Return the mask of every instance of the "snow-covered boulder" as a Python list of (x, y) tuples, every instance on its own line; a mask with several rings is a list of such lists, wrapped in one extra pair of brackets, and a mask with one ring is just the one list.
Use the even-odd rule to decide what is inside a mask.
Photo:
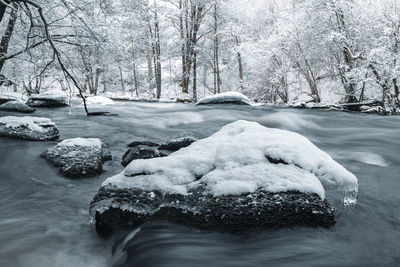
[(7, 94), (0, 94), (0, 105), (10, 101), (15, 101), (22, 100), (14, 96)]
[(26, 113), (32, 113), (36, 110), (35, 109), (30, 107), (23, 102), (21, 101), (9, 101), (5, 103), (0, 105), (0, 110), (7, 111), (17, 112)]
[(101, 234), (106, 234), (123, 229), (135, 227), (150, 219), (170, 220), (202, 228), (231, 232), (299, 225), (304, 226), (320, 226), (327, 227), (334, 224), (333, 210), (325, 199), (325, 187), (339, 187), (348, 192), (357, 192), (358, 186), (356, 177), (336, 162), (327, 154), (319, 149), (306, 138), (296, 133), (264, 127), (255, 122), (237, 121), (226, 126), (211, 136), (193, 143), (189, 146), (164, 157), (133, 161), (121, 173), (106, 180), (91, 204), (91, 214), (95, 217), (97, 231)]
[(372, 106), (364, 105), (360, 107), (360, 111), (363, 113), (373, 113), (380, 114), (384, 113), (384, 111), (382, 107), (380, 106)]
[(6, 137), (17, 138), (36, 141), (55, 140), (59, 137), (59, 131), (55, 125), (50, 119), (46, 118), (25, 116), (24, 117), (8, 116), (0, 117), (0, 136)]
[(76, 138), (72, 139), (67, 139), (59, 143), (42, 154), (41, 156), (51, 163), (53, 166), (60, 167), (60, 171), (64, 176), (74, 178), (92, 177), (101, 174), (103, 169), (102, 168), (104, 162), (111, 159), (111, 153), (105, 144), (99, 138)]
[(210, 96), (205, 97), (201, 99), (197, 102), (197, 105), (214, 104), (237, 104), (252, 105), (252, 104), (249, 98), (248, 98), (244, 95), (238, 92), (232, 92), (226, 92)]
[(52, 91), (47, 91), (39, 94), (37, 95), (31, 95), (27, 102), (27, 104), (31, 107), (54, 107), (65, 106), (69, 105), (69, 98), (67, 93), (63, 91), (59, 90), (50, 90)]
[(86, 98), (86, 103), (89, 105), (113, 105), (114, 103), (115, 102), (111, 99), (107, 97), (103, 96), (91, 96)]
[(176, 102), (179, 103), (191, 103), (193, 100), (191, 96), (189, 94), (185, 93), (180, 93), (175, 99)]

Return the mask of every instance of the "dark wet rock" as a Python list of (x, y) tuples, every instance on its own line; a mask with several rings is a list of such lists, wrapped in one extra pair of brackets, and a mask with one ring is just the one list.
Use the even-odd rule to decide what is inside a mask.
[(129, 144), (128, 143), (128, 147), (135, 147), (139, 145), (141, 145), (153, 147), (159, 147), (160, 145), (156, 143), (149, 141), (135, 141), (133, 142)]
[(56, 107), (65, 106), (69, 105), (68, 95), (65, 92), (57, 90), (53, 90), (55, 91), (49, 91), (36, 95), (31, 95), (27, 102), (27, 105), (31, 107)]
[(103, 170), (102, 166), (105, 161), (111, 160), (111, 154), (107, 146), (98, 139), (94, 138), (85, 139), (81, 138), (77, 138), (73, 139), (68, 139), (61, 142), (52, 148), (49, 149), (41, 155), (44, 158), (54, 166), (57, 167), (61, 167), (60, 170), (61, 174), (67, 177), (74, 178), (92, 177), (101, 174)]
[(187, 195), (173, 194), (164, 195), (160, 192), (156, 191), (149, 192), (138, 189), (119, 189), (111, 187), (102, 187), (97, 194), (91, 204), (91, 213), (95, 218), (97, 232), (104, 236), (121, 231), (131, 230), (147, 221), (157, 220), (173, 222), (194, 227), (200, 229), (234, 233), (299, 226), (310, 227), (330, 227), (335, 224), (334, 213), (333, 209), (326, 200), (322, 200), (318, 195), (293, 191), (276, 193), (266, 192), (261, 190), (237, 196), (230, 195), (215, 197), (209, 193), (201, 183), (198, 187), (192, 189)]
[(123, 155), (121, 164), (125, 167), (132, 161), (138, 159), (147, 159), (161, 156), (157, 148), (151, 146), (143, 145), (138, 145), (130, 149)]
[(56, 140), (59, 136), (59, 131), (55, 125), (50, 119), (37, 117), (27, 117), (6, 116), (0, 118), (0, 136), (6, 137), (17, 138), (27, 140), (35, 141), (39, 141)]
[(32, 113), (36, 110), (35, 109), (30, 107), (24, 103), (20, 101), (9, 101), (5, 103), (0, 105), (0, 110), (17, 112), (26, 113)]
[(167, 156), (173, 152), (177, 151), (182, 148), (188, 146), (199, 139), (192, 136), (188, 133), (183, 132), (173, 137), (165, 143), (160, 145), (154, 142), (148, 141), (135, 141), (129, 144), (128, 147), (132, 147), (123, 155), (121, 164), (125, 167), (132, 161), (138, 159), (147, 159), (157, 157), (163, 157)]
[(159, 146), (161, 147), (157, 148), (160, 150), (165, 150), (173, 152), (190, 145), (194, 142), (198, 141), (198, 138), (192, 136), (187, 134), (188, 133), (182, 133), (173, 137), (167, 142)]

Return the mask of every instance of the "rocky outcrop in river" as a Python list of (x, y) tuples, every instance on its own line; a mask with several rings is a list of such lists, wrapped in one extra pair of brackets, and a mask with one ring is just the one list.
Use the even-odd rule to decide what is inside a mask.
[(49, 118), (34, 117), (24, 116), (26, 117), (6, 116), (0, 118), (0, 136), (6, 137), (17, 138), (27, 140), (37, 141), (56, 140), (59, 136), (59, 131), (53, 122)]
[(100, 140), (96, 138), (76, 138), (72, 139), (66, 139), (40, 155), (56, 167), (60, 167), (60, 173), (67, 177), (76, 178), (92, 177), (101, 174), (103, 169), (102, 166), (105, 161), (111, 160), (111, 153), (105, 144)]
[[(104, 201), (109, 202), (109, 208), (103, 211), (95, 211), (96, 229), (99, 234), (106, 236), (115, 232), (132, 229), (150, 220), (166, 220), (200, 229), (234, 233), (250, 232), (258, 230), (297, 226), (312, 227), (329, 227), (335, 224), (333, 209), (326, 200), (322, 200), (318, 195), (295, 191), (274, 193), (261, 190), (238, 196), (231, 195), (215, 197), (208, 192), (205, 185), (200, 184), (196, 188), (192, 188), (187, 194), (164, 194), (158, 191), (149, 192), (137, 189), (127, 190), (102, 187), (91, 204), (93, 208)], [(121, 205), (127, 209), (120, 209)]]
[(0, 105), (0, 110), (7, 111), (17, 112), (26, 113), (32, 113), (36, 110), (35, 109), (30, 107), (23, 102), (21, 101), (9, 101), (5, 103)]
[(161, 145), (150, 141), (134, 141), (127, 146), (130, 147), (123, 156), (121, 163), (125, 168), (131, 161), (139, 159), (147, 159), (166, 156), (175, 151), (188, 146), (199, 139), (188, 133), (184, 132), (174, 136), (166, 142)]
[(136, 160), (127, 166), (123, 172), (107, 179), (103, 184), (91, 203), (90, 212), (95, 220), (97, 232), (102, 235), (107, 235), (124, 230), (131, 230), (147, 221), (158, 220), (172, 221), (202, 229), (226, 232), (242, 232), (283, 227), (303, 226), (312, 227), (329, 227), (335, 224), (333, 209), (325, 199), (323, 184), (357, 192), (357, 178), (332, 159), (329, 155), (317, 148), (306, 138), (295, 133), (277, 129), (266, 128), (254, 122), (238, 121), (224, 127), (218, 132), (207, 138), (198, 141), (165, 157)]
[(10, 101), (18, 101), (23, 100), (16, 97), (6, 94), (0, 94), (0, 105), (6, 103)]
[(37, 95), (31, 95), (27, 102), (27, 105), (31, 107), (56, 107), (65, 106), (69, 105), (69, 100), (68, 95), (64, 91), (58, 90), (52, 90), (54, 91), (49, 91), (41, 93)]

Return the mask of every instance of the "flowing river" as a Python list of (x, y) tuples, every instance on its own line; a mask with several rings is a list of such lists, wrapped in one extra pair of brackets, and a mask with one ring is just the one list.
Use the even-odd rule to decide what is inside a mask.
[[(57, 170), (40, 157), (41, 153), (58, 142), (31, 142), (0, 137), (0, 266), (20, 267), (141, 266), (338, 266), (400, 266), (400, 116), (385, 116), (350, 113), (240, 106), (236, 105), (196, 106), (189, 104), (116, 102), (115, 105), (96, 108), (119, 115), (110, 116), (86, 117), (81, 106), (77, 104), (72, 108), (40, 109), (31, 116), (48, 117), (55, 122), (61, 133), (60, 140), (77, 137), (99, 137), (110, 147), (114, 160), (104, 165), (105, 172), (99, 177), (77, 180), (66, 179), (59, 175)], [(173, 135), (183, 131), (195, 133), (200, 138), (207, 137), (225, 125), (239, 119), (257, 121), (266, 126), (290, 130), (303, 134), (359, 178), (358, 204), (354, 208), (344, 209), (333, 197), (330, 202), (335, 204), (337, 224), (330, 229), (293, 228), (237, 236), (210, 232), (202, 232), (178, 225), (166, 223), (147, 223), (118, 242), (98, 237), (89, 217), (89, 204), (104, 179), (123, 170), (120, 162), (128, 143), (137, 140), (165, 141)], [(16, 114), (0, 112), (0, 116)]]

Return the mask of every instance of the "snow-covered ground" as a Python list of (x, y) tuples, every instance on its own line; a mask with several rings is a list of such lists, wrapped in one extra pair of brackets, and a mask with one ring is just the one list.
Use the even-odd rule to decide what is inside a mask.
[(341, 188), (347, 191), (358, 191), (358, 185), (357, 178), (334, 160), (326, 153), (315, 146), (306, 138), (296, 133), (278, 129), (266, 128), (255, 122), (237, 121), (224, 127), (219, 131), (208, 138), (200, 140), (164, 158), (157, 158), (145, 160), (137, 160), (130, 163), (124, 171), (117, 175), (109, 178), (104, 182), (103, 186), (111, 185), (121, 188), (140, 188), (148, 191), (157, 190), (185, 194), (190, 186), (195, 186), (200, 182), (204, 182), (212, 194), (217, 195), (242, 194), (260, 189), (272, 192), (277, 192), (293, 190), (318, 194), (322, 198), (326, 197), (323, 186)]

